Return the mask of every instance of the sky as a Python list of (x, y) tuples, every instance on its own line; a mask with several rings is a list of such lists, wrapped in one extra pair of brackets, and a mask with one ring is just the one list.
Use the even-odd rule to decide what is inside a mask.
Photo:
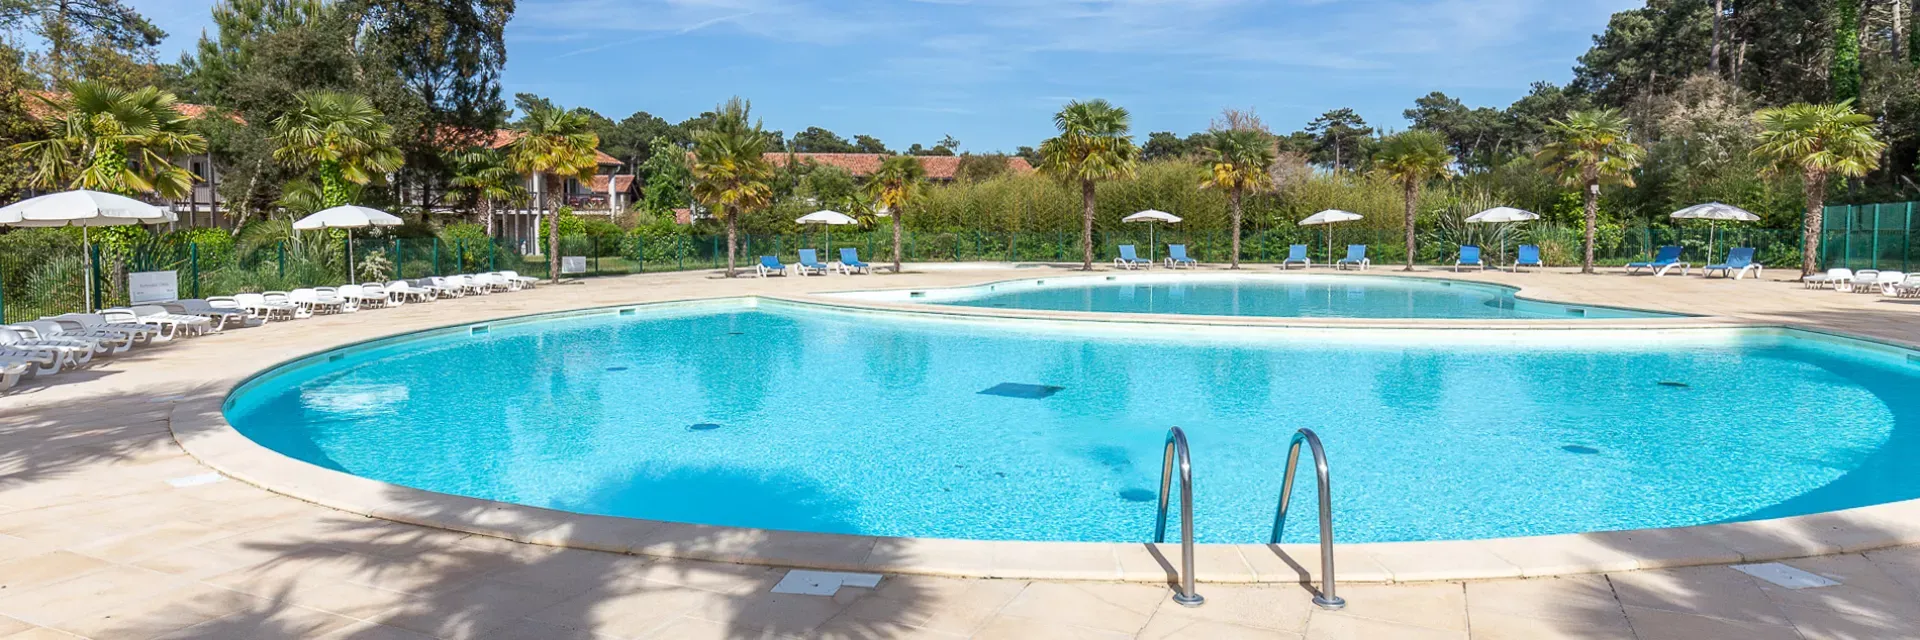
[[(875, 135), (896, 150), (953, 136), (970, 152), (1012, 151), (1052, 135), (1051, 115), (1069, 100), (1104, 98), (1131, 111), (1137, 137), (1165, 129), (1183, 134), (1202, 130), (1225, 108), (1254, 109), (1274, 131), (1294, 131), (1325, 110), (1349, 106), (1381, 129), (1405, 129), (1402, 113), (1417, 98), (1437, 89), (1475, 106), (1505, 107), (1540, 80), (1565, 84), (1573, 64), (1614, 12), (1643, 5), (1637, 0), (521, 0), (508, 30), (504, 93), (533, 92), (564, 106), (586, 106), (617, 120), (641, 110), (678, 123), (736, 95), (747, 98), (767, 127), (791, 135), (809, 126), (821, 126), (850, 139), (856, 134)], [(212, 0), (126, 0), (171, 34), (160, 54), (172, 61), (209, 27)]]

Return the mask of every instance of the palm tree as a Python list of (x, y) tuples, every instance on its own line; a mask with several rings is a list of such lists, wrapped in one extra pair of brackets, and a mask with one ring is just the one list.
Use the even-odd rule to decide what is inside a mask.
[(771, 203), (774, 168), (764, 155), (770, 150), (772, 141), (759, 122), (750, 119), (750, 103), (736, 96), (715, 109), (716, 116), (705, 127), (694, 132), (694, 158), (690, 169), (695, 181), (693, 192), (697, 199), (710, 205), (726, 221), (728, 242), (727, 278), (735, 277), (738, 219), (745, 212), (763, 208)]
[(1412, 272), (1415, 256), (1415, 230), (1416, 212), (1419, 190), (1423, 184), (1430, 180), (1449, 176), (1457, 159), (1448, 152), (1445, 139), (1439, 134), (1431, 131), (1416, 129), (1395, 134), (1384, 140), (1375, 160), (1375, 169), (1389, 179), (1400, 182), (1403, 186), (1406, 263), (1404, 270)]
[(1249, 129), (1226, 129), (1210, 132), (1206, 146), (1215, 156), (1211, 166), (1212, 172), (1202, 183), (1203, 188), (1209, 187), (1226, 189), (1229, 195), (1232, 223), (1231, 269), (1238, 269), (1241, 251), (1243, 210), (1242, 201), (1245, 194), (1265, 191), (1273, 186), (1273, 179), (1268, 170), (1275, 160), (1275, 152), (1269, 136), (1263, 132)]
[(1564, 120), (1551, 120), (1549, 128), (1550, 141), (1536, 155), (1544, 171), (1557, 176), (1567, 185), (1582, 188), (1584, 204), (1584, 254), (1582, 272), (1593, 274), (1598, 205), (1601, 183), (1606, 182), (1635, 186), (1631, 173), (1640, 163), (1646, 152), (1642, 147), (1628, 140), (1629, 121), (1617, 108), (1574, 112)]
[(51, 137), (17, 144), (12, 149), (31, 160), (33, 170), (29, 178), (33, 186), (49, 189), (88, 189), (131, 195), (154, 193), (167, 198), (183, 198), (192, 187), (193, 173), (172, 163), (170, 158), (205, 152), (206, 138), (189, 130), (189, 119), (180, 112), (176, 95), (150, 87), (129, 91), (83, 81), (74, 85), (65, 97), (39, 97), (57, 116), (51, 119)]
[(1810, 275), (1817, 269), (1826, 182), (1830, 176), (1859, 177), (1877, 168), (1880, 155), (1888, 145), (1876, 138), (1876, 126), (1871, 116), (1856, 112), (1850, 101), (1832, 105), (1797, 104), (1762, 110), (1754, 116), (1761, 129), (1754, 155), (1774, 162), (1774, 172), (1781, 174), (1797, 172), (1802, 179), (1805, 208), (1803, 231), (1802, 276)]
[(1093, 229), (1095, 213), (1095, 186), (1098, 181), (1134, 176), (1140, 150), (1130, 138), (1130, 117), (1126, 109), (1113, 106), (1105, 100), (1096, 99), (1088, 102), (1072, 101), (1054, 116), (1054, 123), (1060, 134), (1043, 142), (1039, 150), (1041, 157), (1040, 170), (1061, 180), (1080, 184), (1083, 203), (1083, 270), (1091, 270), (1093, 258)]
[(315, 91), (301, 94), (294, 109), (274, 120), (272, 138), (279, 146), (274, 153), (275, 159), (297, 170), (313, 170), (317, 175), (323, 209), (351, 203), (348, 185), (365, 185), (400, 168), (403, 162), (401, 154), (392, 142), (392, 127), (366, 97), (330, 91)]
[(471, 202), (489, 238), (494, 236), (493, 204), (498, 201), (519, 202), (525, 199), (526, 192), (521, 175), (510, 167), (505, 156), (497, 150), (484, 147), (475, 147), (451, 156), (453, 173), (449, 185), (454, 195)]
[(893, 237), (893, 266), (895, 274), (902, 270), (902, 221), (907, 205), (919, 195), (927, 176), (927, 171), (919, 158), (911, 156), (890, 156), (884, 160), (867, 184), (867, 192), (876, 210), (888, 212), (892, 219)]
[(540, 200), (539, 206), (547, 215), (547, 252), (550, 278), (556, 283), (560, 280), (559, 231), (558, 208), (548, 208), (544, 185), (546, 175), (551, 174), (560, 179), (577, 179), (594, 174), (598, 169), (597, 150), (599, 139), (588, 116), (582, 112), (547, 106), (538, 106), (529, 111), (515, 130), (517, 135), (508, 146), (507, 162), (514, 171), (533, 175)]

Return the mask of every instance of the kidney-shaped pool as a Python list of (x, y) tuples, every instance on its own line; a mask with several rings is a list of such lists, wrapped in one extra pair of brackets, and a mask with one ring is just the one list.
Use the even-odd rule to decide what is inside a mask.
[[(733, 526), (888, 536), (1065, 541), (1142, 541), (1151, 537), (1163, 439), (1169, 426), (1183, 426), (1192, 442), (1198, 538), (1204, 542), (1265, 542), (1290, 433), (1303, 426), (1318, 431), (1332, 459), (1340, 539), (1353, 542), (1464, 539), (1690, 525), (1816, 512), (1920, 497), (1920, 475), (1899, 470), (1920, 453), (1920, 368), (1904, 350), (1803, 332), (1766, 329), (1579, 329), (1545, 330), (1261, 329), (940, 317), (933, 314), (849, 311), (782, 302), (735, 300), (614, 310), (407, 335), (301, 359), (255, 377), (229, 398), (226, 417), (241, 433), (290, 457), (344, 472), (419, 489), (586, 513)], [(1312, 509), (1296, 509), (1289, 539), (1313, 540)], [(1312, 505), (1310, 480), (1295, 498)]]

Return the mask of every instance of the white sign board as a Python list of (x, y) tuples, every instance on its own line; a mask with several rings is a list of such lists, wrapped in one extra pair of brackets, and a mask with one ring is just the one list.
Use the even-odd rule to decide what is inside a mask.
[(561, 260), (561, 274), (578, 274), (585, 273), (587, 269), (587, 259), (583, 256), (563, 256)]
[(173, 301), (178, 299), (178, 280), (176, 271), (156, 271), (129, 273), (129, 299), (131, 304), (141, 304)]

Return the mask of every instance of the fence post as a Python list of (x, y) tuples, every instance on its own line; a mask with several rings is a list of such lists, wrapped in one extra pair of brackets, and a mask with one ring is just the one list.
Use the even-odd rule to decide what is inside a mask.
[(589, 249), (593, 258), (593, 267), (594, 275), (601, 275), (600, 257), (597, 246), (598, 242), (598, 237), (589, 235)]
[(676, 248), (678, 269), (684, 270), (686, 247), (686, 235), (680, 235), (676, 234)]
[(432, 241), (432, 269), (434, 277), (444, 275), (440, 267), (439, 256), (439, 241), (436, 236)]
[(1911, 234), (1913, 222), (1913, 215), (1916, 202), (1909, 201), (1906, 206), (1905, 222), (1903, 226), (1903, 247), (1902, 270), (1905, 271), (1911, 269)]
[(390, 250), (392, 255), (393, 275), (394, 279), (400, 280), (404, 280), (404, 264), (402, 260), (402, 253), (400, 247), (401, 240), (397, 237), (390, 239)]
[(97, 309), (101, 307), (102, 276), (99, 266), (99, 244), (89, 245), (89, 255), (90, 263), (88, 267), (93, 272), (93, 284), (92, 291), (87, 294), (92, 296), (92, 304), (90, 309)]
[(191, 281), (191, 289), (193, 297), (197, 299), (202, 298), (201, 293), (199, 258), (197, 247), (197, 242), (189, 242), (190, 254), (190, 261), (192, 278)]
[(489, 237), (486, 244), (488, 255), (488, 263), (489, 271), (498, 271), (497, 266), (497, 248), (495, 239)]
[(284, 281), (285, 277), (285, 240), (277, 242), (277, 252), (278, 274), (280, 279)]
[(1873, 230), (1872, 243), (1872, 267), (1878, 269), (1878, 260), (1880, 256), (1879, 243), (1881, 224), (1881, 204), (1873, 204), (1874, 216), (1872, 230)]
[(458, 239), (456, 242), (456, 271), (465, 271), (465, 262), (464, 239)]

